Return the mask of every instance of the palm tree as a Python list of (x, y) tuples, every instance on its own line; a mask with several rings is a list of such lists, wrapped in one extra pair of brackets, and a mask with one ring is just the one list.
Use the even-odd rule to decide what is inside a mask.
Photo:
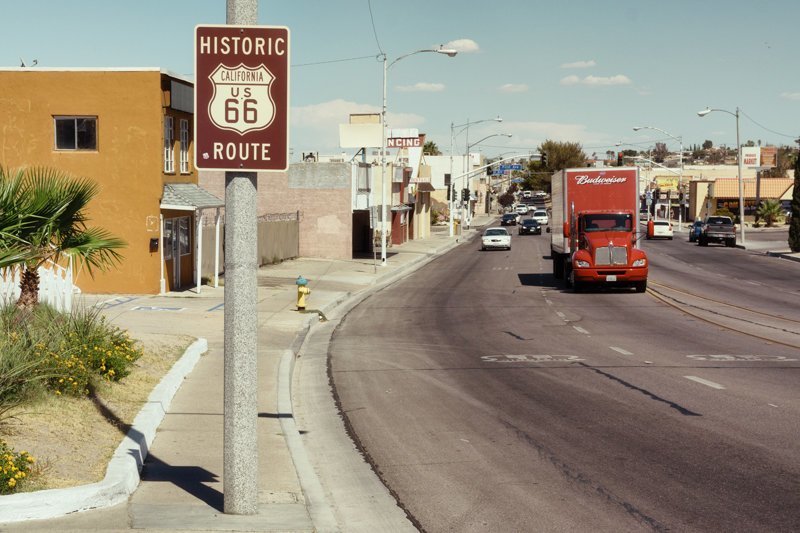
[(781, 203), (777, 200), (768, 199), (763, 201), (761, 205), (758, 207), (757, 212), (758, 217), (764, 220), (767, 227), (772, 227), (774, 224), (782, 214)]
[(5, 258), (5, 263), (21, 265), (20, 295), (16, 306), (27, 310), (38, 304), (39, 275), (37, 271), (38, 267), (50, 261), (56, 263), (64, 256), (75, 258), (92, 276), (94, 267), (103, 271), (121, 261), (122, 257), (117, 250), (126, 246), (125, 242), (111, 235), (103, 229), (87, 227), (86, 207), (99, 191), (97, 184), (85, 178), (76, 178), (55, 169), (40, 167), (25, 168), (7, 172), (0, 166), (0, 225), (0, 257), (0, 266)]

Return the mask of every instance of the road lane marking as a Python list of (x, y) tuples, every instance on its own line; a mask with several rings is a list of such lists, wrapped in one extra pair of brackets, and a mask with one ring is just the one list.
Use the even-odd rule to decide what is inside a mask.
[(508, 354), (503, 355), (493, 355), (481, 356), (481, 360), (485, 362), (506, 363), (521, 363), (526, 362), (531, 363), (554, 362), (563, 362), (584, 361), (584, 359), (578, 356), (570, 355), (527, 354), (514, 355)]
[(621, 348), (613, 346), (610, 346), (610, 350), (611, 349), (618, 352), (623, 355), (630, 356), (634, 354), (630, 352)]
[(561, 319), (566, 320), (566, 318), (565, 314), (559, 311), (556, 312), (556, 313)]
[(690, 380), (707, 386), (716, 389), (720, 390), (724, 390), (725, 388), (724, 386), (719, 384), (699, 377), (693, 376), (684, 376), (685, 378)]
[(589, 334), (589, 332), (583, 328), (579, 326), (573, 326), (574, 329), (579, 332), (583, 334)]
[(747, 361), (751, 362), (755, 361), (768, 362), (789, 362), (798, 361), (798, 359), (784, 356), (762, 355), (752, 354), (754, 355), (711, 354), (705, 355), (696, 354), (698, 355), (687, 355), (686, 357), (696, 360), (703, 361), (725, 362), (738, 361)]
[(548, 305), (552, 305), (554, 303), (551, 300), (547, 299), (545, 299), (545, 301)]

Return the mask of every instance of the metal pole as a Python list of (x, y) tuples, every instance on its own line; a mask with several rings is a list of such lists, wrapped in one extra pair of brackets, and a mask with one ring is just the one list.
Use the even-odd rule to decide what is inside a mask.
[[(224, 512), (228, 514), (251, 515), (258, 513), (257, 370), (257, 335), (258, 327), (257, 304), (257, 176), (255, 172), (225, 172), (225, 233), (226, 251), (225, 255), (224, 330), (224, 429), (223, 466)], [(257, 0), (227, 0), (227, 12), (226, 23), (230, 25), (257, 25)]]
[(738, 162), (738, 173), (739, 201), (740, 234), (740, 239), (742, 247), (746, 244), (745, 235), (744, 202), (743, 188), (742, 159), (740, 138), (739, 131), (739, 114), (740, 110), (737, 106), (735, 115), (736, 121), (737, 156)]
[(681, 231), (682, 223), (683, 200), (682, 191), (683, 162), (683, 150), (682, 137), (679, 138), (680, 144), (680, 154), (679, 158), (680, 172), (679, 178), (678, 197), (679, 204), (678, 207), (678, 231)]
[(449, 236), (454, 237), (454, 211), (455, 201), (453, 191), (454, 187), (453, 176), (453, 160), (454, 138), (454, 123), (451, 121), (451, 132), (450, 155), (450, 181), (448, 194), (450, 198), (449, 205), (450, 210), (449, 223)]
[(382, 191), (382, 213), (381, 236), (381, 265), (386, 267), (387, 255), (387, 237), (386, 233), (387, 213), (387, 201), (386, 164), (386, 139), (387, 135), (386, 126), (387, 96), (387, 74), (388, 70), (387, 63), (387, 57), (385, 53), (383, 56), (383, 98), (381, 118), (382, 128), (381, 161)]

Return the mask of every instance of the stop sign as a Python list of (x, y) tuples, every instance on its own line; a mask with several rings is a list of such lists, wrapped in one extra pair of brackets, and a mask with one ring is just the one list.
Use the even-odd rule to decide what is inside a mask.
[(201, 170), (250, 171), (285, 171), (288, 166), (289, 53), (289, 30), (285, 27), (259, 26), (201, 25), (195, 27), (195, 137), (194, 141), (195, 167)]

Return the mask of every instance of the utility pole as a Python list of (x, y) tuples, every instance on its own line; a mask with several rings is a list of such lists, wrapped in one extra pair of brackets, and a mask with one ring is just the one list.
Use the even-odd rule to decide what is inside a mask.
[[(225, 171), (225, 235), (224, 348), (224, 424), (223, 463), (224, 510), (225, 514), (253, 515), (258, 513), (257, 368), (257, 339), (258, 327), (257, 302), (257, 173)], [(256, 25), (258, 8), (257, 0), (227, 0), (226, 25)]]

